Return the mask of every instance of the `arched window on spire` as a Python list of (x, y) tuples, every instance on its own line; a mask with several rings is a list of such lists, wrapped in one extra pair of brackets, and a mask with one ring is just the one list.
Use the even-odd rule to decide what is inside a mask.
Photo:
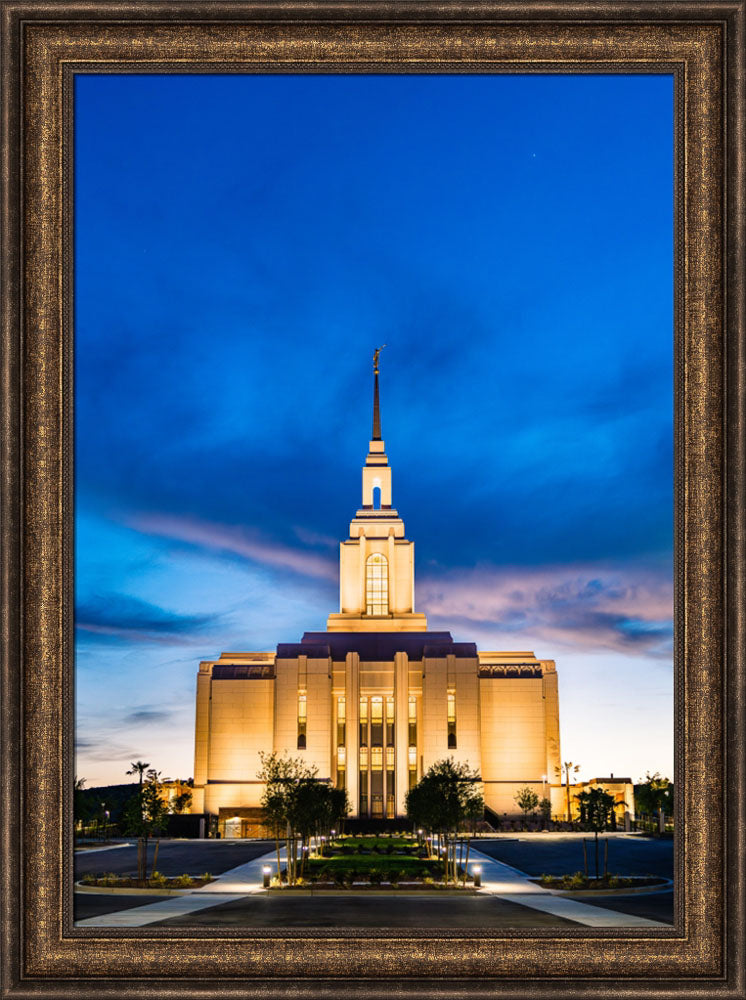
[(389, 613), (388, 600), (388, 563), (386, 557), (380, 553), (374, 553), (367, 558), (366, 565), (366, 615), (385, 615)]

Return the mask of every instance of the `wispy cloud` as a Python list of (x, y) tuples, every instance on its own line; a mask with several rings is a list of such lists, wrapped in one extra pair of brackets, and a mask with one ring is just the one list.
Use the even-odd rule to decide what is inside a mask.
[(336, 561), (299, 548), (294, 548), (260, 538), (239, 527), (212, 523), (191, 518), (160, 514), (140, 514), (132, 517), (127, 523), (142, 533), (199, 547), (212, 551), (230, 554), (278, 569), (287, 570), (309, 577), (328, 580), (336, 580), (338, 571)]
[(172, 717), (173, 713), (167, 710), (142, 708), (131, 712), (123, 717), (123, 723), (136, 725), (161, 723)]
[(76, 627), (78, 631), (113, 641), (140, 642), (158, 642), (172, 644), (192, 641), (195, 632), (200, 634), (221, 619), (220, 615), (209, 614), (195, 615), (177, 613), (126, 594), (110, 593), (87, 600), (76, 607)]
[(477, 629), (481, 639), (493, 635), (496, 642), (507, 634), (525, 644), (551, 643), (578, 650), (607, 650), (644, 653), (649, 656), (671, 656), (672, 626), (672, 581), (663, 570), (600, 566), (557, 566), (553, 567), (485, 569), (447, 572), (437, 579), (423, 579), (418, 588), (418, 605), (427, 612), (432, 622), (459, 624)]

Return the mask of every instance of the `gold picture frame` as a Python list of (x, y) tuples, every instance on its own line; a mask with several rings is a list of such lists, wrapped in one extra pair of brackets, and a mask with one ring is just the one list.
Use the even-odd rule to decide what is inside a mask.
[[(746, 996), (744, 981), (744, 576), (744, 371), (743, 250), (744, 2), (601, 3), (579, 2), (309, 2), (107, 2), (2, 2), (4, 122), (3, 336), (4, 504), (3, 537), (3, 997), (140, 996), (373, 997), (385, 992), (404, 997)], [(675, 640), (677, 773), (676, 912), (672, 929), (597, 930), (574, 928), (493, 931), (349, 929), (339, 931), (73, 928), (72, 921), (72, 395), (71, 194), (72, 80), (78, 72), (265, 72), (669, 72), (676, 78), (676, 535)]]

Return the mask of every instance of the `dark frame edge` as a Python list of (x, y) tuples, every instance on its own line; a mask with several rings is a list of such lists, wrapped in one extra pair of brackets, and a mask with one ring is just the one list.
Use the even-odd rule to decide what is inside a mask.
[[(20, 224), (23, 193), (18, 166), (21, 147), (22, 93), (13, 78), (20, 79), (20, 24), (29, 10), (53, 5), (2, 4), (3, 99), (2, 124), (6, 138), (2, 161), (3, 198), (2, 263), (3, 292), (2, 319), (6, 347), (2, 355), (3, 485), (3, 618), (2, 693), (6, 730), (9, 758), (2, 771), (2, 856), (5, 887), (17, 886), (18, 895), (6, 892), (2, 907), (2, 929), (7, 962), (1, 980), (3, 996), (121, 996), (116, 980), (75, 984), (63, 980), (21, 981), (19, 940), (12, 932), (21, 926), (20, 829), (13, 829), (14, 810), (22, 807), (20, 768), (21, 731), (15, 710), (20, 701), (21, 619), (16, 613), (21, 604), (23, 461), (19, 362), (22, 345), (22, 233)], [(743, 728), (746, 597), (743, 575), (736, 572), (745, 565), (746, 447), (745, 385), (737, 376), (746, 370), (744, 263), (744, 195), (743, 188), (745, 77), (741, 62), (744, 53), (746, 10), (742, 2), (718, 6), (728, 10), (726, 50), (727, 154), (724, 233), (727, 271), (726, 301), (724, 305), (727, 442), (725, 517), (727, 572), (725, 587), (728, 628), (725, 653), (728, 715), (725, 736), (726, 784), (738, 806), (727, 817), (727, 857), (726, 967), (724, 978), (696, 984), (668, 981), (669, 993), (692, 996), (691, 988), (701, 989), (701, 996), (746, 997), (742, 933), (746, 908), (744, 861), (746, 857), (746, 797), (736, 795), (746, 782), (746, 735)], [(421, 979), (388, 984), (387, 994), (399, 997), (471, 996), (518, 996), (518, 981), (483, 982)], [(319, 980), (251, 981), (251, 993), (258, 997), (372, 996), (370, 981)], [(152, 980), (153, 995), (213, 996), (215, 982)], [(573, 980), (577, 996), (599, 995), (609, 983)], [(221, 982), (221, 995), (246, 995), (246, 983)], [(536, 981), (538, 996), (548, 980)]]
[(746, 177), (745, 173), (746, 115), (746, 7), (742, 1), (726, 21), (725, 68), (725, 120), (726, 136), (724, 236), (725, 289), (724, 310), (725, 349), (726, 491), (725, 503), (726, 603), (725, 691), (727, 712), (725, 722), (725, 788), (739, 789), (726, 822), (725, 876), (726, 880), (726, 911), (724, 915), (725, 972), (729, 995), (740, 998), (746, 997), (746, 959), (743, 936), (746, 925), (746, 730)]
[(23, 470), (22, 403), (20, 390), (22, 346), (22, 212), (23, 198), (20, 163), (22, 151), (21, 20), (11, 7), (3, 5), (0, 11), (0, 52), (2, 59), (2, 93), (1, 126), (3, 138), (0, 166), (2, 232), (0, 239), (0, 322), (2, 326), (2, 367), (0, 371), (2, 436), (1, 456), (2, 470), (1, 516), (2, 634), (0, 657), (0, 704), (3, 712), (5, 752), (0, 763), (0, 849), (4, 888), (0, 915), (4, 962), (0, 964), (0, 991), (9, 996), (21, 979), (22, 937), (15, 934), (21, 925), (22, 873), (20, 828), (13, 821), (22, 809), (21, 760), (21, 696), (22, 624), (20, 612), (22, 604), (22, 527)]

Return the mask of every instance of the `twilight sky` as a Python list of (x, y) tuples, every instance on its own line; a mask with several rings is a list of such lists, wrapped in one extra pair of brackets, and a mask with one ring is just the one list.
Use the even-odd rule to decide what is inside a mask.
[(381, 343), (382, 428), (393, 473), (393, 500), (416, 547), (416, 602), (431, 626), (489, 649), (523, 649), (558, 662), (562, 758), (582, 764), (581, 778), (613, 772), (637, 780), (648, 770), (672, 774), (672, 78), (660, 76), (76, 76), (76, 623), (77, 772), (89, 785), (124, 782), (129, 761), (142, 758), (172, 778), (192, 775), (195, 677), (199, 660), (230, 650), (265, 650), (319, 628), (338, 606), (338, 545), (360, 500), (360, 472), (370, 434), (372, 349)]

